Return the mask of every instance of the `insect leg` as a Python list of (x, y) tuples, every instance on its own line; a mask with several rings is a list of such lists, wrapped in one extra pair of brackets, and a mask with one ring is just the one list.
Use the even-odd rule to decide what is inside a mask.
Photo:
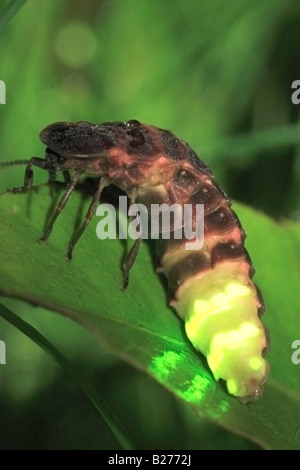
[(46, 227), (44, 234), (40, 239), (39, 241), (41, 242), (45, 242), (49, 237), (53, 228), (54, 223), (60, 213), (65, 206), (68, 201), (70, 196), (76, 185), (82, 173), (82, 171), (75, 171), (74, 174), (73, 179), (67, 190), (62, 197), (55, 211), (51, 217)]
[(69, 246), (68, 251), (66, 256), (68, 260), (72, 260), (72, 252), (76, 244), (86, 228), (90, 222), (94, 214), (98, 204), (102, 192), (104, 188), (110, 185), (110, 180), (104, 177), (102, 177), (99, 182), (97, 189), (94, 195), (91, 203), (86, 214), (85, 219), (83, 223), (77, 232), (72, 239)]
[[(50, 191), (50, 195), (52, 196), (54, 195), (54, 191), (56, 179), (56, 175), (57, 173), (55, 170), (53, 171), (50, 170), (49, 173), (50, 178), (49, 179)], [(68, 186), (70, 185), (72, 181), (70, 175), (69, 170), (63, 170), (62, 173), (63, 173), (64, 183)]]
[(20, 192), (25, 190), (29, 190), (32, 188), (33, 178), (33, 173), (32, 166), (35, 166), (44, 169), (48, 169), (47, 165), (45, 160), (37, 157), (32, 157), (28, 162), (26, 166), (25, 173), (24, 181), (24, 185), (20, 187), (16, 187), (7, 191), (15, 193)]
[(63, 176), (66, 184), (70, 184), (71, 182), (70, 174), (68, 170), (65, 170), (61, 173), (63, 173)]
[[(142, 241), (141, 237), (137, 238), (134, 244), (131, 248), (124, 261), (122, 267), (123, 281), (121, 287), (122, 290), (125, 290), (127, 288), (129, 281), (129, 276), (130, 270), (132, 267), (138, 254), (141, 244), (141, 239)], [(134, 204), (136, 195), (135, 190), (130, 196), (130, 205)], [(133, 217), (130, 217), (130, 220), (133, 220)]]
[(133, 246), (132, 246), (123, 263), (122, 269), (123, 277), (123, 281), (121, 287), (124, 291), (127, 287), (129, 282), (129, 273), (134, 263), (140, 248), (142, 239), (141, 238), (137, 238)]

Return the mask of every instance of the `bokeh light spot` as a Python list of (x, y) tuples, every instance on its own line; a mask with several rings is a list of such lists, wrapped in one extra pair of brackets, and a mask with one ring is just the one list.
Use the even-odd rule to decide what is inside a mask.
[(82, 22), (70, 22), (63, 26), (63, 27), (58, 34), (55, 43), (55, 52), (58, 59), (65, 65), (75, 69), (80, 69), (90, 64), (93, 60), (96, 51), (97, 43), (97, 38), (92, 28), (88, 25)]

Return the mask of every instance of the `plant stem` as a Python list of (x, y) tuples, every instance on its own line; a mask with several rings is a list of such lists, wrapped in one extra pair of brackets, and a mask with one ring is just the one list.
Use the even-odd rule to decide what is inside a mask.
[(0, 33), (2, 33), (11, 19), (13, 18), (20, 8), (24, 5), (27, 0), (14, 0), (6, 9), (3, 13), (0, 18)]
[(0, 303), (0, 316), (13, 325), (55, 359), (56, 362), (66, 371), (82, 390), (105, 421), (124, 450), (133, 450), (137, 448), (132, 442), (123, 426), (106, 403), (99, 393), (93, 386), (81, 373), (75, 366), (71, 363), (41, 334), (33, 327), (4, 306)]

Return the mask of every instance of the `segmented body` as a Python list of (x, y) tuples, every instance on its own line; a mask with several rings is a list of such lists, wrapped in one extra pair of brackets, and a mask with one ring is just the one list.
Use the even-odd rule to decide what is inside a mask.
[[(47, 127), (41, 134), (42, 141), (48, 146), (45, 160), (34, 158), (28, 161), (24, 187), (30, 189), (32, 182), (32, 166), (42, 167), (50, 173), (50, 180), (54, 181), (58, 171), (73, 170), (73, 182), (66, 193), (43, 238), (48, 238), (57, 215), (64, 206), (71, 192), (82, 173), (100, 177), (100, 182), (84, 224), (72, 243), (69, 254), (94, 213), (102, 188), (112, 183), (125, 191), (132, 202), (144, 204), (151, 212), (151, 204), (191, 204), (194, 209), (197, 204), (204, 204), (204, 244), (199, 250), (186, 250), (186, 238), (176, 239), (171, 234), (170, 239), (158, 240), (159, 268), (168, 279), (172, 305), (185, 323), (187, 335), (194, 346), (205, 355), (215, 378), (225, 380), (230, 393), (247, 401), (259, 397), (267, 376), (268, 366), (262, 354), (267, 345), (264, 327), (259, 318), (264, 310), (262, 298), (252, 280), (254, 269), (244, 245), (245, 234), (236, 215), (230, 208), (231, 203), (224, 191), (215, 183), (210, 169), (202, 162), (188, 145), (168, 131), (134, 121), (95, 125), (88, 123), (57, 123)], [(129, 263), (129, 270), (135, 258), (136, 252)], [(193, 225), (197, 213), (193, 210)]]

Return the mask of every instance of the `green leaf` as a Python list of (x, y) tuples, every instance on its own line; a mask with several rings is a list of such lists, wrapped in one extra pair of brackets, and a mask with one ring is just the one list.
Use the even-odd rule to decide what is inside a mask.
[(70, 201), (56, 222), (48, 243), (40, 244), (36, 240), (42, 235), (45, 222), (57, 201), (51, 201), (48, 187), (40, 187), (27, 194), (4, 194), (0, 199), (1, 222), (0, 233), (0, 291), (5, 295), (21, 298), (69, 316), (94, 332), (109, 350), (138, 368), (148, 373), (192, 407), (197, 415), (208, 419), (269, 449), (297, 449), (300, 444), (298, 429), (300, 410), (300, 375), (296, 365), (291, 362), (291, 344), (297, 337), (297, 322), (298, 308), (297, 289), (300, 284), (299, 258), (300, 248), (300, 227), (295, 224), (278, 225), (265, 216), (241, 205), (234, 205), (248, 234), (247, 245), (257, 271), (255, 279), (264, 294), (268, 311), (263, 320), (270, 330), (272, 349), (268, 356), (271, 367), (270, 378), (266, 384), (264, 396), (255, 403), (244, 405), (229, 395), (220, 384), (215, 382), (202, 356), (196, 353), (185, 336), (182, 321), (167, 307), (167, 295), (162, 279), (154, 273), (152, 256), (148, 244), (144, 243), (131, 273), (129, 288), (124, 292), (119, 289), (122, 279), (120, 267), (121, 262), (132, 241), (107, 240), (101, 241), (96, 237), (97, 216), (93, 220), (75, 248), (73, 261), (69, 263), (64, 260), (69, 241), (89, 202), (78, 192), (74, 192)]

